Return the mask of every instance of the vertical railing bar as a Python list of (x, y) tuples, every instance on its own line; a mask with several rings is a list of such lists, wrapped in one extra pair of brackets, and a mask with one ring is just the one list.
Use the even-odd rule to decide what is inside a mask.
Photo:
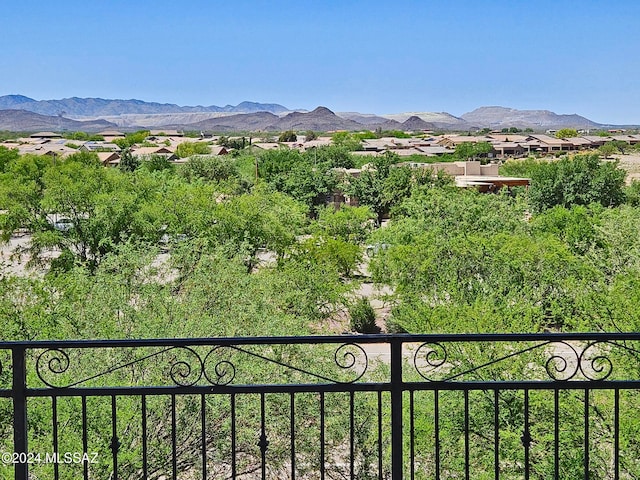
[(116, 396), (111, 394), (111, 410), (112, 434), (112, 438), (111, 447), (112, 451), (113, 473), (113, 480), (117, 480), (118, 476), (118, 458), (119, 442), (117, 434), (117, 413)]
[(616, 388), (614, 391), (614, 480), (619, 480), (620, 476), (619, 467), (620, 460), (619, 427), (619, 389)]
[(176, 410), (176, 398), (175, 394), (171, 394), (171, 443), (172, 455), (171, 459), (172, 463), (172, 479), (177, 480), (177, 433)]
[(560, 413), (559, 390), (555, 388), (554, 393), (554, 479), (559, 480), (560, 465), (560, 461), (559, 457), (560, 453)]
[(147, 410), (146, 395), (141, 395), (141, 399), (142, 433), (141, 431), (142, 439), (142, 452), (143, 474), (143, 478), (146, 480), (148, 477), (148, 464), (147, 425)]
[(324, 392), (320, 392), (320, 470), (321, 480), (325, 480), (325, 415), (325, 401)]
[(409, 430), (410, 440), (410, 476), (411, 480), (415, 480), (415, 440), (414, 436), (415, 432), (415, 425), (414, 416), (415, 412), (414, 407), (414, 392), (412, 389), (409, 393), (409, 404), (410, 426)]
[(350, 437), (349, 441), (350, 449), (350, 479), (353, 480), (355, 479), (355, 468), (354, 464), (355, 448), (355, 423), (354, 396), (354, 392), (350, 392), (349, 399), (350, 432)]
[(530, 476), (530, 442), (531, 440), (529, 428), (529, 390), (525, 388), (524, 393), (524, 431), (522, 441), (524, 448), (524, 466), (525, 470), (524, 474), (525, 480), (529, 480)]
[(435, 458), (435, 470), (436, 480), (440, 480), (440, 433), (439, 410), (439, 390), (435, 389), (434, 392), (434, 424)]
[(585, 389), (584, 408), (584, 479), (587, 480), (589, 479), (589, 466), (590, 462), (589, 453), (589, 400), (589, 389)]
[(469, 421), (469, 391), (464, 389), (464, 438), (465, 472), (465, 480), (470, 480), (470, 439), (469, 428), (470, 430)]
[(499, 480), (500, 474), (500, 431), (499, 408), (499, 390), (495, 388), (494, 393), (494, 476), (495, 480)]
[[(52, 403), (52, 415), (53, 437), (53, 450), (54, 454), (58, 454), (59, 447), (58, 440), (58, 420), (57, 403), (57, 399), (56, 395), (51, 397)], [(59, 479), (59, 466), (58, 462), (54, 462), (54, 479), (57, 480)]]
[[(13, 430), (14, 452), (18, 454), (27, 454), (28, 450), (27, 419), (26, 376), (25, 347), (17, 346), (12, 346), (12, 389), (13, 411)], [(14, 463), (14, 472), (16, 480), (28, 480), (29, 476), (28, 471), (28, 462)]]
[(207, 442), (206, 433), (207, 429), (206, 406), (206, 399), (205, 394), (201, 394), (201, 436), (202, 434), (201, 443), (202, 467), (202, 473), (203, 479), (207, 479)]
[[(88, 453), (88, 432), (87, 409), (87, 398), (83, 395), (81, 398), (82, 420), (82, 433), (83, 453)], [(83, 480), (89, 480), (89, 463), (86, 459), (83, 462)]]
[(295, 393), (291, 391), (290, 396), (290, 452), (291, 474), (291, 480), (295, 480), (296, 474), (296, 460), (295, 437)]
[(392, 480), (403, 480), (404, 471), (403, 444), (403, 389), (404, 385), (402, 367), (402, 351), (403, 343), (401, 339), (397, 338), (392, 338), (390, 342), (391, 356), (391, 434), (392, 446), (391, 444), (392, 456), (391, 464), (392, 470)]
[(234, 393), (232, 393), (230, 398), (231, 414), (231, 451), (232, 461), (231, 459), (232, 479), (235, 480), (237, 475), (236, 460), (237, 460), (236, 455), (236, 397)]
[(383, 480), (383, 457), (382, 434), (382, 391), (377, 391), (378, 403), (378, 426), (377, 424), (378, 430), (378, 480)]
[(266, 480), (266, 453), (267, 445), (266, 436), (265, 417), (266, 417), (265, 410), (265, 394), (261, 392), (260, 397), (260, 442), (259, 444), (261, 452), (261, 476), (262, 480)]
[(325, 471), (324, 464), (324, 392), (320, 392), (320, 476), (321, 480), (324, 480)]

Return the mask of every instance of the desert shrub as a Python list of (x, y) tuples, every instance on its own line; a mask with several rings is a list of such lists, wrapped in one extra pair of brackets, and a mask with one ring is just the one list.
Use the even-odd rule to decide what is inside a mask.
[(380, 329), (376, 324), (376, 319), (375, 312), (368, 299), (360, 296), (349, 309), (349, 312), (351, 320), (350, 326), (352, 330), (361, 333), (379, 333)]

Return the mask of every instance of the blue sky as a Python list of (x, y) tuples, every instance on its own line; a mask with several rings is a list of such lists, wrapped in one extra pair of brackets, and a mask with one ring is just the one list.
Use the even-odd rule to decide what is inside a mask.
[(56, 2), (4, 0), (0, 31), (1, 57), (0, 94), (22, 94), (39, 100), (73, 97), (131, 98), (184, 105), (234, 105), (244, 100), (279, 103), (291, 108), (312, 109), (321, 104), (335, 111), (355, 111), (378, 114), (411, 111), (445, 111), (457, 116), (481, 106), (497, 105), (521, 109), (548, 109), (560, 113), (577, 113), (599, 122), (640, 124), (640, 2), (636, 0), (534, 0), (366, 0), (226, 0), (145, 1), (137, 0), (61, 0)]

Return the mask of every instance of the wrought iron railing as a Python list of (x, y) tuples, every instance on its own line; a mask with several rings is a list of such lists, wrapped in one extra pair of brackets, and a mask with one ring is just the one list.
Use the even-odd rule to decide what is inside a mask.
[(139, 340), (0, 342), (0, 445), (2, 478), (172, 478), (371, 479), (587, 478), (620, 479), (640, 477), (640, 333), (604, 334), (387, 335)]

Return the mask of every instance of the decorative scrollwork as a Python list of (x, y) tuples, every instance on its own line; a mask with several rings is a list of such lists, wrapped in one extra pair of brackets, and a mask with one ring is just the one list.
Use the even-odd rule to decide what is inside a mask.
[(575, 377), (580, 369), (580, 355), (574, 346), (564, 341), (558, 341), (549, 344), (551, 356), (546, 360), (545, 367), (546, 371), (550, 378), (557, 381), (568, 381)]
[(552, 355), (546, 362), (546, 371), (552, 380), (565, 381), (573, 379), (580, 373), (585, 379), (592, 381), (604, 380), (610, 376), (613, 370), (613, 362), (605, 355), (606, 351), (602, 350), (604, 344), (601, 342), (594, 342), (590, 343), (585, 346), (576, 346), (564, 341), (559, 341), (548, 344), (553, 346)]
[(364, 376), (368, 368), (368, 355), (362, 346), (354, 343), (346, 343), (339, 346), (336, 350), (334, 356), (335, 364), (343, 370), (351, 370), (359, 367), (360, 371), (354, 369), (358, 374), (356, 378), (343, 382), (336, 382), (339, 383), (355, 383)]
[[(213, 360), (214, 364), (212, 369), (208, 368), (208, 363), (214, 353), (217, 355), (223, 347), (219, 346), (212, 349), (206, 356), (203, 362), (204, 376), (212, 385), (221, 386), (229, 385), (234, 379), (236, 375), (236, 370), (235, 366), (231, 361), (224, 359)], [(210, 375), (211, 371), (214, 375)]]
[[(602, 342), (592, 342), (584, 348), (579, 357), (580, 370), (587, 380), (598, 381), (607, 379), (611, 374), (613, 370), (613, 363), (608, 357), (604, 355), (605, 351), (602, 348)], [(588, 353), (586, 353), (592, 351), (594, 356), (590, 357)]]
[(416, 349), (413, 360), (415, 370), (426, 380), (434, 380), (427, 375), (436, 371), (446, 364), (448, 356), (446, 349), (442, 344), (436, 342), (434, 343), (427, 342), (422, 344)]
[(66, 372), (70, 365), (69, 355), (64, 350), (53, 348), (44, 351), (37, 357), (36, 364), (36, 372), (39, 379), (47, 386), (53, 388), (60, 388), (62, 387), (46, 380), (45, 376), (48, 372), (54, 375), (60, 375)]
[[(171, 352), (182, 351), (187, 352), (190, 357), (194, 357), (190, 361), (183, 359), (178, 359), (176, 355), (172, 360), (169, 371), (169, 376), (174, 383), (179, 386), (191, 386), (197, 383), (202, 377), (204, 370), (204, 364), (197, 352), (190, 348), (185, 346), (181, 346), (171, 349)], [(195, 367), (191, 365), (195, 363)]]

